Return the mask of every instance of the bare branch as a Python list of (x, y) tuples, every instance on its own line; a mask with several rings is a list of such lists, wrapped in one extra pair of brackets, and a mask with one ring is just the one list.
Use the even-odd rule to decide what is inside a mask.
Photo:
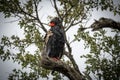
[(34, 3), (36, 16), (37, 18), (36, 17), (37, 20), (40, 24), (42, 29), (46, 32), (47, 32), (46, 28), (45, 28), (39, 18), (38, 12), (37, 8), (38, 8), (36, 1), (37, 0), (33, 0)]
[(120, 22), (117, 22), (113, 20), (108, 18), (102, 18), (104, 17), (101, 18), (97, 21), (96, 19), (95, 22), (90, 26), (93, 30), (93, 31), (104, 28), (108, 28), (117, 29), (120, 31)]
[(52, 7), (54, 7), (53, 2), (52, 4), (52, 0), (50, 0)]
[(69, 52), (65, 52), (64, 55), (65, 53), (68, 58), (69, 58), (73, 65), (75, 70), (79, 73), (80, 76), (81, 74), (77, 64), (76, 63), (74, 59), (72, 53), (71, 55), (72, 50), (68, 41), (67, 42), (67, 38), (65, 32), (64, 33), (65, 39), (67, 47)]
[(72, 63), (74, 68), (79, 74), (80, 75), (82, 75), (78, 67), (78, 66), (75, 61), (72, 54), (68, 52), (64, 52), (65, 55), (69, 58)]
[(101, 18), (97, 21), (96, 19), (95, 22), (93, 24), (92, 23), (90, 27), (80, 28), (79, 29), (80, 31), (84, 31), (84, 30), (92, 28), (92, 31), (95, 31), (103, 28), (107, 28), (116, 29), (120, 31), (120, 22), (117, 22), (113, 20), (108, 18), (102, 18), (104, 17)]
[(59, 12), (58, 8), (56, 4), (56, 0), (53, 0), (54, 4), (54, 7), (57, 13), (59, 18), (62, 20), (62, 18)]
[(41, 60), (41, 67), (43, 67), (43, 68), (57, 71), (65, 75), (71, 80), (84, 80), (82, 79), (83, 77), (82, 75), (78, 75), (80, 74), (75, 70), (73, 69), (75, 68), (73, 68), (61, 61), (60, 60), (56, 61), (55, 61), (52, 59), (44, 56)]

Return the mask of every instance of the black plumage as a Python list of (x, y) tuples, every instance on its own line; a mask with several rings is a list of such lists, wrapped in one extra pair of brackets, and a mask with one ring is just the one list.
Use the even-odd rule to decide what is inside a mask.
[(60, 59), (61, 58), (63, 54), (65, 41), (64, 34), (64, 30), (62, 24), (62, 22), (58, 19), (60, 18), (54, 17), (56, 18), (52, 19), (50, 23), (54, 22), (53, 23), (56, 25), (52, 26), (51, 26), (50, 30), (52, 33), (51, 37), (50, 35), (48, 39), (48, 40), (46, 44), (46, 51), (48, 56), (52, 58)]

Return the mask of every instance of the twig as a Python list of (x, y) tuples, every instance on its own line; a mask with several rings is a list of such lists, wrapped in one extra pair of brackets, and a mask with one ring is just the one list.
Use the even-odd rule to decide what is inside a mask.
[(36, 1), (34, 0), (33, 0), (35, 8), (36, 15), (37, 19), (36, 17), (37, 20), (40, 24), (42, 29), (46, 32), (47, 32), (46, 28), (45, 28), (39, 18), (37, 7)]
[(63, 20), (63, 19), (60, 14), (58, 8), (56, 4), (56, 0), (53, 0), (54, 4), (54, 7), (57, 13), (59, 18), (62, 20)]

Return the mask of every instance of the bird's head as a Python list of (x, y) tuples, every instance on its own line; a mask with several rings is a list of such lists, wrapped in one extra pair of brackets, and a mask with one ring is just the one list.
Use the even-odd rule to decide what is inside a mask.
[(49, 26), (53, 27), (57, 25), (58, 26), (62, 26), (62, 21), (57, 17), (54, 18), (50, 21)]

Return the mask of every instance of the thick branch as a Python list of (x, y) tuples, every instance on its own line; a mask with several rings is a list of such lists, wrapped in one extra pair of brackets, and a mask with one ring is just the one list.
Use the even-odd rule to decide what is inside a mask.
[(82, 76), (80, 75), (79, 74), (76, 70), (73, 69), (75, 68), (73, 68), (61, 61), (54, 61), (54, 60), (44, 56), (45, 57), (42, 57), (41, 61), (41, 65), (43, 68), (57, 71), (63, 74), (69, 78), (71, 80), (82, 80)]
[(96, 19), (95, 22), (89, 27), (93, 28), (93, 31), (104, 28), (108, 28), (117, 29), (120, 31), (120, 22), (117, 22), (111, 19), (107, 18), (101, 18), (97, 21)]

